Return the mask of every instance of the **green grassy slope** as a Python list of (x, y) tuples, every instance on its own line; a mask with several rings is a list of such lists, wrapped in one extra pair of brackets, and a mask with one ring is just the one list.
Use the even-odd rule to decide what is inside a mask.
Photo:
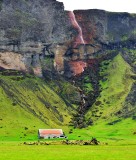
[(41, 79), (31, 76), (27, 77), (22, 75), (16, 76), (6, 76), (0, 75), (0, 139), (12, 139), (10, 140), (17, 139), (31, 139), (36, 138), (38, 129), (41, 128), (65, 128), (66, 132), (67, 131), (67, 127), (71, 117), (71, 115), (74, 111), (73, 107), (67, 106), (63, 100), (63, 99), (58, 96), (54, 91), (50, 89), (46, 83)]
[[(47, 125), (46, 125), (41, 121), (33, 115), (23, 109), (18, 105), (14, 106), (11, 104), (13, 103), (7, 96), (2, 88), (0, 88), (0, 102), (1, 100), (0, 107), (0, 113), (1, 111), (0, 118), (0, 140), (19, 140), (27, 138), (28, 139), (32, 139), (34, 138), (33, 136), (35, 132), (38, 128), (37, 128), (39, 125), (39, 128), (48, 127)], [(35, 138), (36, 138), (37, 135), (35, 135)]]
[(122, 109), (126, 98), (129, 93), (133, 83), (134, 83), (134, 80), (130, 77), (134, 74), (133, 73), (131, 70), (131, 68), (127, 62), (126, 63), (120, 54), (119, 54), (111, 61), (112, 60), (104, 61), (101, 64), (100, 76), (101, 75), (102, 76), (102, 80), (100, 82), (101, 92), (99, 97), (97, 98), (96, 102), (87, 114), (86, 117), (91, 117), (95, 120), (102, 120), (107, 122), (108, 121), (113, 119), (113, 120), (119, 117), (121, 113), (121, 109)]
[(97, 99), (93, 106), (90, 109), (86, 115), (86, 119), (92, 118), (94, 121), (94, 125), (90, 127), (88, 127), (86, 131), (82, 130), (81, 130), (78, 135), (78, 130), (73, 131), (73, 136), (79, 135), (80, 136), (85, 134), (83, 133), (88, 134), (85, 136), (89, 137), (90, 135), (93, 136), (97, 137), (101, 139), (129, 139), (133, 140), (136, 139), (136, 136), (132, 133), (136, 132), (136, 126), (135, 128), (136, 121), (133, 117), (133, 115), (132, 115), (128, 118), (124, 118), (124, 116), (121, 116), (128, 113), (123, 113), (123, 106), (124, 108), (126, 98), (130, 92), (132, 86), (135, 82), (133, 78), (131, 77), (135, 74), (131, 71), (131, 68), (127, 62), (125, 62), (120, 53), (112, 60), (107, 60), (102, 62), (101, 65), (100, 75), (102, 76), (102, 80), (100, 81), (101, 91), (100, 95)]
[[(126, 119), (122, 115), (126, 114), (123, 109), (125, 102), (126, 98), (130, 92), (131, 88), (135, 82), (133, 78), (134, 74), (131, 70), (131, 68), (127, 62), (122, 58), (121, 54), (119, 54), (112, 60), (106, 60), (101, 63), (100, 72), (101, 79), (100, 82), (101, 91), (100, 95), (96, 100), (96, 101), (86, 114), (86, 120), (93, 119), (94, 125), (87, 128), (79, 129), (74, 129), (73, 126), (69, 126), (69, 122), (73, 114), (76, 113), (77, 104), (79, 103), (78, 96), (79, 95), (76, 88), (68, 82), (63, 79), (63, 78), (51, 80), (43, 80), (39, 78), (32, 76), (28, 75), (24, 75), (17, 72), (15, 75), (14, 71), (9, 71), (1, 72), (0, 77), (0, 140), (37, 140), (37, 130), (40, 128), (63, 128), (70, 140), (71, 139), (90, 139), (93, 135), (93, 137), (97, 137), (101, 140), (112, 139), (135, 139), (135, 135), (132, 133), (136, 132), (136, 128), (135, 127), (136, 121), (133, 115)], [(90, 85), (88, 88), (92, 88)]]

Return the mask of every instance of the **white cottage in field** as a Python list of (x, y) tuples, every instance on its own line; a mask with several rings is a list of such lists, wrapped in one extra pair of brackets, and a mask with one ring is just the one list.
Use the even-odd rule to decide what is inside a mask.
[(47, 139), (54, 138), (66, 138), (66, 137), (63, 132), (62, 129), (39, 129), (38, 132), (38, 137), (41, 138)]

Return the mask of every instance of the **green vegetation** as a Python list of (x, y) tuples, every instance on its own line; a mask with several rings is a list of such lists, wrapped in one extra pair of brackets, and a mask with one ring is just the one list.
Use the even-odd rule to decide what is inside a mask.
[[(70, 119), (72, 114), (74, 110), (72, 106), (67, 106), (63, 99), (58, 96), (45, 82), (45, 81), (36, 77), (28, 75), (22, 75), (20, 72), (20, 76), (18, 73), (5, 71), (5, 72), (1, 73), (0, 78), (0, 113), (1, 111), (0, 118), (0, 140), (32, 140), (37, 139), (37, 132), (39, 128), (65, 128), (66, 132), (67, 132)], [(9, 73), (13, 75), (8, 76)], [(14, 76), (13, 73), (18, 75)]]
[[(119, 54), (112, 60), (107, 60), (102, 62), (101, 65), (100, 76), (101, 74), (102, 80), (100, 81), (101, 91), (100, 96), (98, 97), (96, 101), (92, 107), (88, 112), (86, 115), (87, 120), (88, 119), (92, 118), (94, 122), (93, 126), (89, 127), (86, 133), (91, 134), (91, 135), (96, 137), (101, 140), (110, 140), (115, 139), (116, 143), (121, 140), (123, 140), (122, 141), (127, 140), (129, 141), (125, 143), (136, 143), (135, 139), (136, 139), (135, 135), (132, 133), (136, 133), (135, 123), (136, 124), (135, 118), (132, 118), (131, 115), (127, 119), (123, 118), (125, 114), (127, 116), (128, 112), (124, 110), (123, 109), (125, 102), (126, 97), (127, 97), (134, 82), (134, 80), (131, 76), (135, 74), (131, 71), (131, 68), (127, 62), (126, 63), (120, 54)], [(78, 134), (75, 131), (74, 135)], [(128, 108), (129, 111), (132, 108)]]
[(93, 91), (93, 87), (90, 80), (89, 76), (85, 76), (85, 77), (82, 82), (83, 84), (82, 88), (86, 93), (90, 93), (89, 92)]
[(133, 68), (135, 64), (136, 66), (136, 50), (132, 49), (123, 48), (124, 52), (124, 54), (128, 57), (128, 61)]
[(57, 79), (57, 78), (50, 81), (47, 81), (48, 87), (49, 85), (51, 89), (54, 90), (54, 91), (57, 95), (61, 96), (66, 103), (72, 107), (77, 108), (76, 102), (77, 104), (79, 100), (78, 99), (78, 93), (76, 87), (75, 87), (68, 82), (64, 80), (66, 79), (59, 77), (59, 79)]
[(127, 36), (126, 34), (122, 36), (121, 41), (127, 41), (128, 39), (128, 34)]
[(110, 126), (110, 122), (114, 122), (109, 119), (108, 118), (107, 123), (104, 123), (102, 120), (100, 123), (100, 121), (96, 124), (87, 128), (79, 129), (71, 129), (71, 131), (68, 135), (69, 139), (74, 140), (74, 139), (83, 140), (91, 139), (91, 137), (96, 137), (99, 141), (103, 143), (107, 143), (111, 145), (123, 145), (132, 144), (136, 144), (136, 133), (135, 135), (136, 130), (135, 123), (136, 125), (136, 120), (132, 120), (132, 118), (126, 118), (128, 119), (123, 119), (123, 120), (111, 125)]
[(35, 160), (39, 159), (50, 160), (56, 159), (54, 160), (75, 160), (80, 159), (80, 160), (84, 159), (89, 160), (91, 159), (96, 160), (128, 160), (126, 159), (135, 160), (136, 158), (136, 147), (135, 145), (117, 146), (105, 146), (86, 146), (58, 145), (38, 146), (30, 146), (22, 145), (18, 143), (2, 143), (4, 144), (0, 144), (0, 154), (1, 160), (9, 159), (10, 157), (10, 160), (19, 160), (17, 159), (24, 160)]
[(133, 30), (132, 33), (133, 36), (136, 36), (136, 30)]
[(101, 65), (101, 69), (100, 73), (101, 77), (103, 77), (101, 81), (100, 80), (101, 91), (100, 95), (97, 99), (95, 103), (91, 109), (87, 114), (87, 117), (94, 117), (93, 119), (97, 120), (98, 119), (104, 121), (108, 121), (106, 120), (111, 119), (115, 120), (117, 118), (118, 120), (117, 114), (122, 108), (126, 98), (131, 88), (134, 81), (131, 77), (133, 74), (131, 70), (131, 68), (124, 60), (120, 54), (113, 59), (113, 61), (109, 60), (107, 61), (103, 61)]

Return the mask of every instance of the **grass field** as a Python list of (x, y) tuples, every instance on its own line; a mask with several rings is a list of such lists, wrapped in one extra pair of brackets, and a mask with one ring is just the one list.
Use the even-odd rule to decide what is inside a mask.
[(8, 143), (5, 142), (0, 144), (0, 159), (3, 160), (9, 159), (12, 160), (39, 160), (37, 159), (46, 160), (135, 160), (136, 158), (136, 145), (111, 145), (105, 146), (107, 145), (97, 146), (84, 146), (64, 145), (60, 145), (36, 146), (29, 146), (21, 145), (21, 144), (17, 142), (11, 143), (12, 142)]

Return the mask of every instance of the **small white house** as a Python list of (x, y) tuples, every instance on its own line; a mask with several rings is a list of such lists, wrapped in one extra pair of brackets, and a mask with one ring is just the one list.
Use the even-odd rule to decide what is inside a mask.
[(39, 129), (38, 132), (38, 137), (41, 138), (47, 139), (54, 138), (66, 138), (62, 130), (63, 129)]

